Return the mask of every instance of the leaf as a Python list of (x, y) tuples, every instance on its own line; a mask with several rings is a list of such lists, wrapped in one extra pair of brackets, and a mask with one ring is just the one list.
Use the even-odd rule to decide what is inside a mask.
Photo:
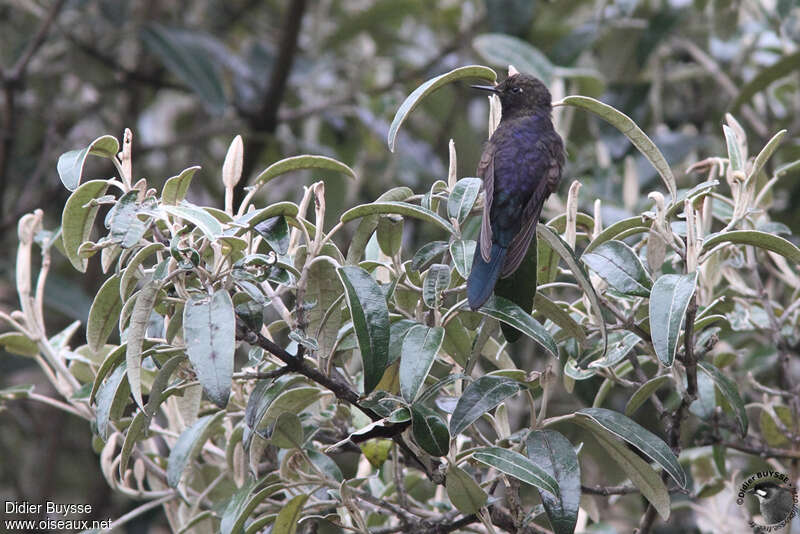
[(655, 393), (655, 391), (670, 381), (670, 375), (660, 375), (649, 380), (640, 386), (631, 396), (626, 405), (625, 411), (625, 415), (629, 417), (635, 413), (642, 404)]
[(624, 415), (614, 411), (602, 408), (584, 408), (575, 413), (576, 421), (581, 423), (587, 420), (591, 420), (610, 432), (634, 446), (662, 467), (675, 481), (682, 488), (686, 487), (686, 475), (672, 451), (660, 438)]
[(476, 248), (476, 242), (473, 240), (455, 240), (450, 244), (449, 249), (455, 267), (458, 273), (462, 278), (467, 279), (471, 270), (472, 261)]
[[(119, 150), (119, 143), (115, 137), (108, 135), (104, 135), (96, 139), (85, 148), (66, 152), (61, 155), (57, 163), (57, 171), (64, 186), (70, 191), (76, 191), (81, 181), (84, 166), (86, 158), (90, 155), (111, 159), (116, 157)], [(98, 181), (104, 183), (106, 181)]]
[(201, 208), (185, 203), (183, 204), (174, 206), (162, 204), (161, 207), (163, 211), (175, 217), (189, 221), (202, 231), (208, 237), (213, 240), (217, 238), (223, 231), (220, 222), (207, 212)]
[(547, 330), (530, 315), (515, 304), (506, 299), (496, 296), (491, 296), (483, 306), (476, 311), (487, 316), (492, 317), (521, 331), (533, 339), (554, 357), (558, 358), (558, 349), (552, 337)]
[(429, 327), (422, 325), (416, 325), (409, 329), (402, 341), (402, 351), (399, 370), (399, 376), (400, 390), (403, 397), (408, 403), (413, 403), (429, 372), (444, 339), (445, 330), (441, 327)]
[(186, 359), (185, 355), (179, 354), (171, 358), (164, 363), (158, 371), (151, 385), (147, 404), (145, 405), (144, 412), (150, 420), (154, 417), (160, 405), (167, 396), (165, 392), (170, 378), (180, 363)]
[(157, 56), (167, 69), (200, 97), (204, 100), (211, 110), (218, 114), (222, 113), (227, 103), (222, 80), (218, 68), (211, 60), (207, 49), (199, 41), (198, 36), (195, 32), (175, 29), (150, 22), (141, 31), (140, 36), (145, 47), (152, 53)]
[(649, 316), (651, 336), (656, 353), (662, 364), (669, 367), (673, 364), (682, 327), (690, 300), (695, 291), (697, 279), (697, 272), (685, 275), (665, 274), (658, 278), (652, 288), (649, 305)]
[[(319, 356), (328, 359), (336, 343), (338, 332), (342, 322), (342, 315), (338, 309), (342, 306), (339, 302), (343, 292), (342, 285), (329, 283), (336, 278), (336, 262), (325, 256), (319, 256), (312, 261), (308, 268), (308, 274), (306, 296), (308, 302), (317, 302), (308, 312), (308, 332), (317, 339)], [(334, 306), (333, 312), (328, 313), (332, 306)]]
[[(234, 224), (237, 228), (234, 233), (239, 236), (243, 235), (247, 230), (254, 230), (259, 233), (277, 254), (282, 255), (288, 253), (288, 238), (283, 235), (284, 228), (283, 224), (288, 223), (287, 217), (299, 228), (303, 223), (309, 231), (311, 237), (314, 237), (314, 226), (306, 221), (302, 223), (294, 219), (298, 214), (299, 208), (295, 203), (284, 201), (272, 204), (264, 208), (254, 210), (235, 219)], [(288, 226), (284, 229), (288, 233)], [(285, 220), (281, 224), (280, 219)]]
[(457, 68), (446, 73), (433, 78), (425, 82), (414, 90), (404, 101), (398, 109), (389, 128), (388, 137), (388, 144), (390, 151), (394, 152), (399, 129), (410, 113), (418, 106), (422, 99), (448, 83), (467, 78), (476, 78), (494, 82), (498, 76), (493, 70), (487, 67), (475, 65), (470, 65)]
[(300, 448), (304, 440), (304, 435), (302, 425), (298, 416), (294, 413), (288, 412), (284, 412), (278, 416), (271, 435), (270, 436), (270, 442), (277, 447), (285, 449)]
[(739, 386), (710, 363), (700, 360), (697, 363), (699, 369), (709, 376), (732, 408), (739, 428), (741, 437), (744, 438), (747, 434), (748, 424), (748, 420), (744, 402), (738, 392)]
[(9, 353), (21, 356), (33, 357), (39, 354), (39, 349), (37, 343), (33, 341), (23, 334), (18, 332), (7, 332), (0, 335), (0, 346)]
[(259, 481), (255, 480), (251, 480), (236, 491), (229, 501), (223, 513), (219, 527), (220, 534), (240, 534), (243, 530), (245, 524), (252, 514), (257, 505), (267, 498), (283, 489), (283, 484), (279, 483), (270, 484), (252, 495), (253, 490), (259, 485)]
[(756, 177), (763, 167), (766, 162), (778, 147), (788, 130), (783, 129), (776, 133), (767, 143), (759, 153), (754, 160), (747, 179), (748, 181)]
[(118, 420), (122, 415), (124, 409), (128, 402), (128, 397), (130, 390), (128, 383), (124, 379), (126, 375), (126, 367), (124, 363), (116, 369), (102, 385), (98, 388), (96, 398), (96, 421), (98, 433), (103, 440), (107, 440), (109, 433), (109, 426), (110, 422)]
[(141, 388), (141, 375), (142, 349), (146, 331), (161, 285), (161, 281), (149, 280), (135, 297), (130, 297), (136, 299), (134, 304), (127, 335), (126, 359), (128, 380), (132, 394), (139, 407), (143, 407)]
[(489, 33), (476, 36), (473, 40), (473, 46), (480, 56), (491, 64), (503, 67), (511, 65), (517, 68), (520, 72), (533, 75), (539, 78), (546, 84), (551, 84), (554, 68), (552, 64), (544, 54), (527, 42), (514, 36), (497, 33)]
[(97, 293), (90, 309), (86, 327), (86, 339), (90, 349), (96, 353), (104, 346), (114, 328), (117, 324), (122, 307), (122, 302), (120, 298), (120, 285), (121, 279), (119, 275), (113, 275), (105, 281)]
[(611, 286), (622, 293), (639, 296), (648, 297), (652, 286), (652, 281), (640, 259), (628, 245), (620, 241), (612, 240), (599, 245), (592, 253), (582, 255), (581, 259)]
[(568, 96), (554, 105), (571, 105), (592, 112), (615, 127), (628, 138), (631, 142), (651, 163), (663, 180), (672, 199), (676, 199), (676, 181), (669, 165), (661, 152), (653, 142), (636, 124), (631, 118), (609, 105), (592, 98), (581, 96)]
[(84, 183), (71, 194), (65, 205), (62, 215), (62, 239), (66, 256), (78, 272), (85, 272), (89, 260), (79, 257), (78, 252), (81, 244), (89, 238), (99, 206), (90, 204), (93, 200), (105, 194), (109, 184), (103, 180), (95, 180)]
[(275, 399), (284, 389), (292, 379), (290, 376), (284, 375), (272, 381), (268, 380), (259, 380), (249, 396), (245, 411), (244, 421), (248, 428), (252, 430), (256, 430), (264, 417), (269, 407)]
[(443, 264), (434, 264), (429, 269), (423, 282), (422, 293), (424, 303), (431, 309), (438, 309), (441, 305), (442, 293), (450, 284), (451, 280), (450, 267)]
[(610, 345), (609, 349), (604, 357), (594, 361), (589, 364), (589, 368), (606, 368), (611, 367), (622, 361), (641, 339), (637, 334), (630, 332), (624, 335), (619, 341), (614, 344)]
[(534, 299), (534, 309), (558, 326), (571, 337), (577, 340), (580, 346), (586, 342), (586, 334), (583, 329), (562, 306), (551, 300), (541, 293), (536, 293)]
[(566, 262), (577, 282), (580, 285), (598, 316), (598, 321), (602, 338), (603, 348), (603, 353), (605, 353), (607, 346), (607, 332), (605, 322), (603, 319), (598, 295), (588, 276), (569, 245), (549, 228), (546, 225), (540, 224), (537, 227), (537, 236), (541, 238)]
[(725, 136), (731, 170), (736, 171), (744, 171), (744, 161), (739, 146), (734, 130), (727, 125), (723, 125), (724, 136)]
[(452, 225), (432, 211), (416, 205), (403, 202), (387, 201), (377, 201), (372, 203), (360, 205), (350, 209), (343, 213), (340, 219), (341, 223), (346, 223), (357, 218), (366, 217), (370, 215), (395, 214), (419, 219), (433, 224), (444, 230), (450, 234), (454, 232)]
[(446, 474), (446, 488), (448, 496), (452, 504), (462, 513), (466, 515), (477, 513), (486, 503), (488, 499), (488, 495), (468, 473), (455, 465), (451, 464), (448, 468)]
[(550, 475), (557, 481), (560, 492), (558, 496), (552, 494), (544, 490), (539, 492), (549, 520), (556, 534), (573, 534), (576, 524), (581, 495), (580, 478), (580, 468), (577, 455), (569, 441), (561, 434), (552, 430), (533, 430), (528, 435), (526, 442), (526, 450), (528, 458)]
[(401, 249), (404, 223), (402, 217), (388, 215), (390, 216), (380, 216), (377, 228), (377, 240), (380, 248), (383, 253), (390, 258), (395, 256)]
[(183, 314), (183, 326), (187, 354), (207, 395), (219, 408), (224, 408), (227, 404), (230, 393), (234, 363), (235, 341), (235, 314), (231, 297), (225, 289), (216, 290), (210, 297), (206, 296), (202, 299), (192, 298), (186, 301)]
[(649, 229), (642, 220), (642, 216), (636, 216), (618, 221), (610, 225), (598, 234), (583, 251), (584, 255), (589, 253), (595, 248), (608, 241), (637, 228), (642, 229), (642, 232), (647, 232)]
[(225, 411), (220, 411), (215, 414), (207, 415), (197, 419), (192, 425), (181, 433), (173, 446), (168, 458), (166, 472), (168, 485), (173, 488), (177, 487), (187, 467), (191, 464), (215, 429), (216, 425), (224, 419)]
[(476, 450), (473, 454), (474, 459), (528, 484), (547, 491), (560, 497), (558, 482), (542, 468), (526, 457), (515, 451), (498, 447), (489, 447)]
[(730, 110), (734, 111), (747, 102), (757, 93), (765, 89), (773, 82), (796, 71), (800, 60), (800, 52), (795, 52), (783, 57), (768, 67), (763, 69), (740, 89), (739, 93), (730, 105)]
[(147, 430), (150, 420), (143, 411), (139, 410), (134, 416), (125, 433), (125, 437), (119, 457), (119, 468), (120, 478), (124, 479), (133, 449), (137, 441), (141, 439)]
[[(415, 254), (412, 258), (410, 266), (411, 270), (422, 271), (426, 269), (434, 262), (436, 257), (444, 253), (448, 248), (448, 241), (432, 241), (422, 246)], [(471, 258), (469, 260), (471, 263)]]
[(368, 395), (380, 381), (388, 362), (389, 326), (389, 314), (385, 298), (382, 290), (368, 272), (357, 266), (338, 267), (337, 272), (346, 292), (348, 305), (356, 334), (361, 355), (364, 372), (364, 393)]
[(446, 425), (439, 415), (422, 405), (416, 404), (411, 406), (412, 434), (416, 443), (429, 454), (436, 457), (448, 455), (450, 438)]
[[(139, 266), (154, 253), (165, 249), (164, 245), (160, 243), (150, 243), (139, 250), (130, 260), (122, 273), (119, 283), (119, 295), (121, 299), (126, 300), (131, 295), (139, 276)], [(114, 317), (115, 321), (118, 318)]]
[(298, 170), (311, 169), (319, 169), (339, 172), (353, 179), (357, 178), (354, 170), (343, 163), (330, 157), (315, 155), (300, 155), (283, 159), (272, 164), (259, 174), (253, 181), (252, 187), (259, 188), (275, 178), (285, 173)]
[(458, 401), (450, 419), (450, 435), (455, 437), (486, 413), (498, 406), (509, 397), (519, 392), (523, 387), (516, 381), (509, 378), (486, 375), (479, 378), (467, 386)]
[(295, 534), (298, 526), (302, 509), (308, 499), (308, 495), (303, 494), (294, 497), (282, 507), (272, 527), (271, 534)]
[(181, 173), (166, 180), (162, 189), (162, 203), (173, 205), (177, 205), (184, 200), (193, 177), (196, 172), (202, 168), (199, 166), (192, 166), (182, 171)]
[(770, 233), (754, 230), (733, 230), (735, 231), (720, 232), (709, 235), (703, 240), (702, 251), (707, 252), (711, 250), (716, 246), (723, 243), (729, 243), (750, 245), (777, 253), (783, 256), (795, 264), (800, 264), (800, 249), (789, 241), (779, 236)]
[(470, 213), (478, 196), (482, 184), (482, 180), (478, 178), (463, 178), (457, 182), (448, 198), (447, 207), (447, 211), (449, 219), (455, 219), (461, 224)]

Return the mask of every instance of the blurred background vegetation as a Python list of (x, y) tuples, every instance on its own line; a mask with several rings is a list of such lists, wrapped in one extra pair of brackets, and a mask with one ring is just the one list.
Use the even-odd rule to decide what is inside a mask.
[[(773, 160), (773, 166), (800, 158), (798, 127), (800, 119), (800, 8), (794, 0), (316, 0), (182, 2), (173, 0), (5, 0), (0, 3), (0, 239), (7, 253), (0, 261), (0, 307), (15, 309), (14, 252), (17, 218), (38, 207), (45, 209), (49, 228), (54, 228), (67, 194), (56, 174), (57, 156), (107, 133), (119, 137), (126, 126), (134, 131), (134, 174), (159, 184), (191, 163), (203, 166), (188, 197), (198, 203), (222, 204), (221, 164), (230, 141), (237, 133), (245, 137), (244, 177), (251, 177), (276, 159), (303, 153), (330, 155), (354, 167), (361, 181), (354, 183), (327, 176), (328, 218), (336, 220), (345, 207), (372, 200), (392, 185), (407, 185), (420, 194), (447, 174), (447, 143), (453, 137), (458, 151), (459, 177), (473, 174), (486, 134), (488, 102), (465, 86), (448, 86), (424, 102), (407, 123), (393, 156), (385, 142), (390, 119), (405, 96), (422, 81), (458, 66), (479, 62), (504, 70), (508, 63), (546, 79), (556, 99), (569, 93), (597, 97), (631, 116), (660, 147), (677, 172), (678, 187), (687, 187), (706, 178), (682, 173), (694, 161), (725, 152), (720, 133), (723, 114), (733, 112), (747, 131), (752, 154), (782, 127), (790, 132)], [(100, 474), (87, 429), (57, 411), (22, 400), (0, 408), (0, 495), (3, 499), (92, 503), (94, 518), (117, 517), (132, 505), (112, 497)], [(657, 187), (657, 176), (621, 134), (586, 114), (573, 115), (561, 107), (556, 118), (567, 145), (568, 160), (561, 191), (550, 203), (555, 210), (573, 179), (583, 182), (581, 210), (591, 213), (594, 199), (602, 199), (605, 224), (649, 207), (648, 192)], [(77, 278), (67, 262), (61, 261), (50, 278), (48, 306), (53, 329), (86, 317), (100, 274)], [(794, 170), (775, 185), (775, 218), (800, 233), (800, 173)], [(29, 359), (3, 354), (0, 358), (0, 387), (21, 383), (47, 384)], [(268, 189), (270, 203), (285, 198), (298, 202), (312, 174), (284, 176)], [(91, 161), (87, 176), (106, 177), (114, 171), (104, 160)], [(158, 531), (157, 512), (129, 531)], [(622, 190), (626, 172), (638, 178), (639, 190)], [(404, 246), (413, 251), (422, 237), (408, 232)]]

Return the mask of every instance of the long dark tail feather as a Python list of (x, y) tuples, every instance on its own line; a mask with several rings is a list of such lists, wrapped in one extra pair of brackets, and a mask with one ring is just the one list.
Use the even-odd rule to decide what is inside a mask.
[(474, 310), (482, 306), (491, 295), (493, 291), (502, 269), (506, 255), (507, 249), (495, 243), (492, 246), (489, 262), (484, 261), (479, 248), (475, 251), (472, 267), (467, 282), (467, 296), (470, 308)]

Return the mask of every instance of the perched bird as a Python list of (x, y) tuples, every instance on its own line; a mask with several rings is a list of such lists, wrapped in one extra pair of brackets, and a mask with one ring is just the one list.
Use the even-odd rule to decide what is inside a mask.
[(789, 518), (794, 506), (793, 494), (791, 489), (772, 482), (764, 482), (758, 484), (753, 488), (752, 492), (759, 501), (759, 505), (763, 521), (768, 525), (779, 523)]
[(477, 171), (483, 182), (485, 201), (479, 239), (467, 283), (467, 295), (470, 308), (474, 310), (483, 305), (492, 293), (499, 278), (507, 278), (520, 266), (534, 235), (537, 222), (546, 199), (558, 186), (564, 161), (564, 149), (562, 139), (554, 129), (551, 119), (552, 102), (550, 92), (540, 80), (532, 76), (519, 73), (510, 76), (497, 86), (472, 86), (476, 88), (493, 92), (499, 96), (502, 109), (501, 121), (485, 147)]

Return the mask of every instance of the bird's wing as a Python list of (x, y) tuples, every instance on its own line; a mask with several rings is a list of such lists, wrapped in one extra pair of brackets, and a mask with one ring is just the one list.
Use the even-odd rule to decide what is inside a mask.
[(483, 153), (477, 169), (478, 176), (482, 178), (483, 182), (484, 196), (484, 204), (479, 242), (481, 255), (486, 262), (490, 261), (492, 242), (492, 231), (490, 221), (490, 215), (492, 204), (494, 188), (494, 146), (488, 145)]
[(563, 163), (563, 153), (554, 154), (549, 167), (548, 167), (543, 180), (541, 180), (525, 207), (522, 215), (523, 225), (520, 230), (510, 243), (501, 274), (502, 278), (510, 276), (519, 266), (523, 260), (530, 245), (545, 200), (556, 188), (561, 177), (561, 171)]

